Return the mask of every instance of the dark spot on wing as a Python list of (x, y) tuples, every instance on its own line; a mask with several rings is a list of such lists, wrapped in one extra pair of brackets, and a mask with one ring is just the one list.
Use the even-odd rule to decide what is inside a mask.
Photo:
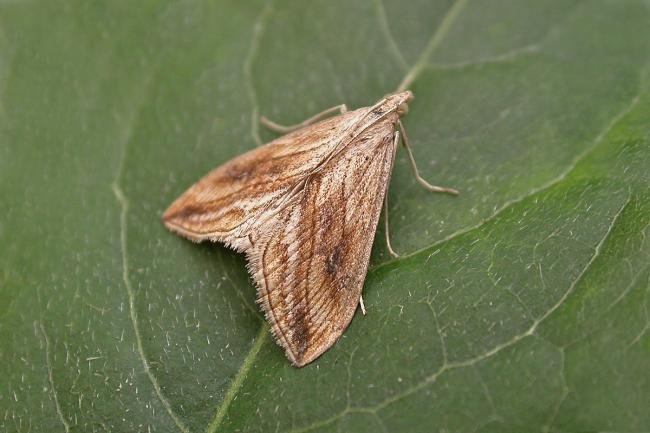
[(291, 339), (293, 344), (293, 347), (296, 352), (297, 358), (300, 359), (307, 349), (310, 335), (307, 313), (305, 306), (305, 300), (302, 300), (293, 310), (293, 326), (290, 327), (293, 331)]
[(341, 263), (342, 257), (342, 253), (341, 246), (337, 245), (329, 256), (326, 261), (326, 271), (329, 275), (333, 277), (337, 272)]

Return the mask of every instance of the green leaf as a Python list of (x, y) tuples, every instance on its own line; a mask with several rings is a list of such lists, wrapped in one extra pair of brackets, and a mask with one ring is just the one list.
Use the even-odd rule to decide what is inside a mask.
[[(329, 1), (62, 1), (0, 2), (0, 319), (0, 427), (7, 432), (146, 432), (387, 431), (393, 432), (650, 431), (650, 267), (650, 4), (646, 1), (397, 0)], [(402, 258), (390, 261), (379, 229), (364, 293), (368, 316), (357, 315), (339, 343), (314, 363), (300, 370), (291, 366), (272, 339), (258, 309), (243, 257), (215, 244), (195, 245), (164, 230), (159, 215), (171, 201), (208, 170), (274, 136), (257, 125), (260, 113), (284, 123), (294, 123), (332, 105), (368, 106), (402, 83), (417, 95), (405, 122), (421, 171), (428, 180), (462, 190), (458, 198), (428, 193), (415, 183), (404, 154), (399, 151), (389, 192), (391, 237)]]

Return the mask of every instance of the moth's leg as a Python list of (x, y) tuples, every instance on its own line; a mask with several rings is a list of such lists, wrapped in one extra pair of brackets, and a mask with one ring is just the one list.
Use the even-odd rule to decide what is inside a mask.
[(340, 114), (347, 112), (347, 107), (344, 103), (343, 104), (327, 109), (317, 114), (298, 124), (287, 126), (280, 125), (270, 120), (264, 116), (260, 116), (260, 123), (268, 129), (278, 133), (285, 134), (302, 128), (310, 125), (337, 112)]
[(359, 298), (360, 305), (363, 315), (366, 315), (366, 311), (362, 295), (360, 295), (360, 300)]
[[(387, 190), (384, 199), (384, 227), (385, 239), (387, 248), (390, 255), (396, 258), (400, 256), (393, 249), (391, 245), (389, 232), (388, 213), (388, 192)], [(395, 141), (399, 140), (399, 132), (395, 132)]]
[(433, 192), (439, 192), (446, 193), (454, 195), (458, 195), (459, 191), (453, 188), (443, 187), (432, 185), (425, 180), (421, 177), (413, 154), (410, 146), (408, 140), (405, 130), (401, 121), (398, 121), (398, 126), (402, 136), (402, 142), (404, 146), (407, 151), (411, 166), (415, 177), (418, 183), (419, 183), (426, 189)]

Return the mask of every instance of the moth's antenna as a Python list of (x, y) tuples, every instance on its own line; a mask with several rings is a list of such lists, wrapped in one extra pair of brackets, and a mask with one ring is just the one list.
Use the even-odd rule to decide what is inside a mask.
[(322, 111), (322, 112), (316, 114), (303, 122), (289, 126), (281, 125), (271, 120), (264, 116), (259, 117), (260, 123), (266, 128), (277, 133), (286, 134), (311, 125), (338, 112), (340, 114), (346, 113), (349, 110), (345, 104), (341, 104)]

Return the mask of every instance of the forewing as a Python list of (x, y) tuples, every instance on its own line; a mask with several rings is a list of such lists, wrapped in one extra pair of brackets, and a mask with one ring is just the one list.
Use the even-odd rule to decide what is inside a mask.
[(181, 195), (164, 213), (163, 220), (168, 228), (195, 241), (209, 239), (223, 242), (242, 252), (250, 246), (252, 228), (283, 204), (283, 200), (334, 150), (344, 132), (366, 112), (362, 109), (328, 119), (279, 138), (267, 144), (235, 158), (212, 171)]
[(247, 252), (250, 267), (258, 287), (258, 297), (278, 343), (285, 348), (288, 358), (297, 366), (305, 365), (327, 350), (340, 336), (351, 320), (358, 304), (368, 265), (373, 240), (394, 157), (393, 134), (393, 118), (387, 117), (366, 130), (307, 178), (303, 191), (294, 196), (292, 201), (260, 228), (260, 232), (266, 233)]

